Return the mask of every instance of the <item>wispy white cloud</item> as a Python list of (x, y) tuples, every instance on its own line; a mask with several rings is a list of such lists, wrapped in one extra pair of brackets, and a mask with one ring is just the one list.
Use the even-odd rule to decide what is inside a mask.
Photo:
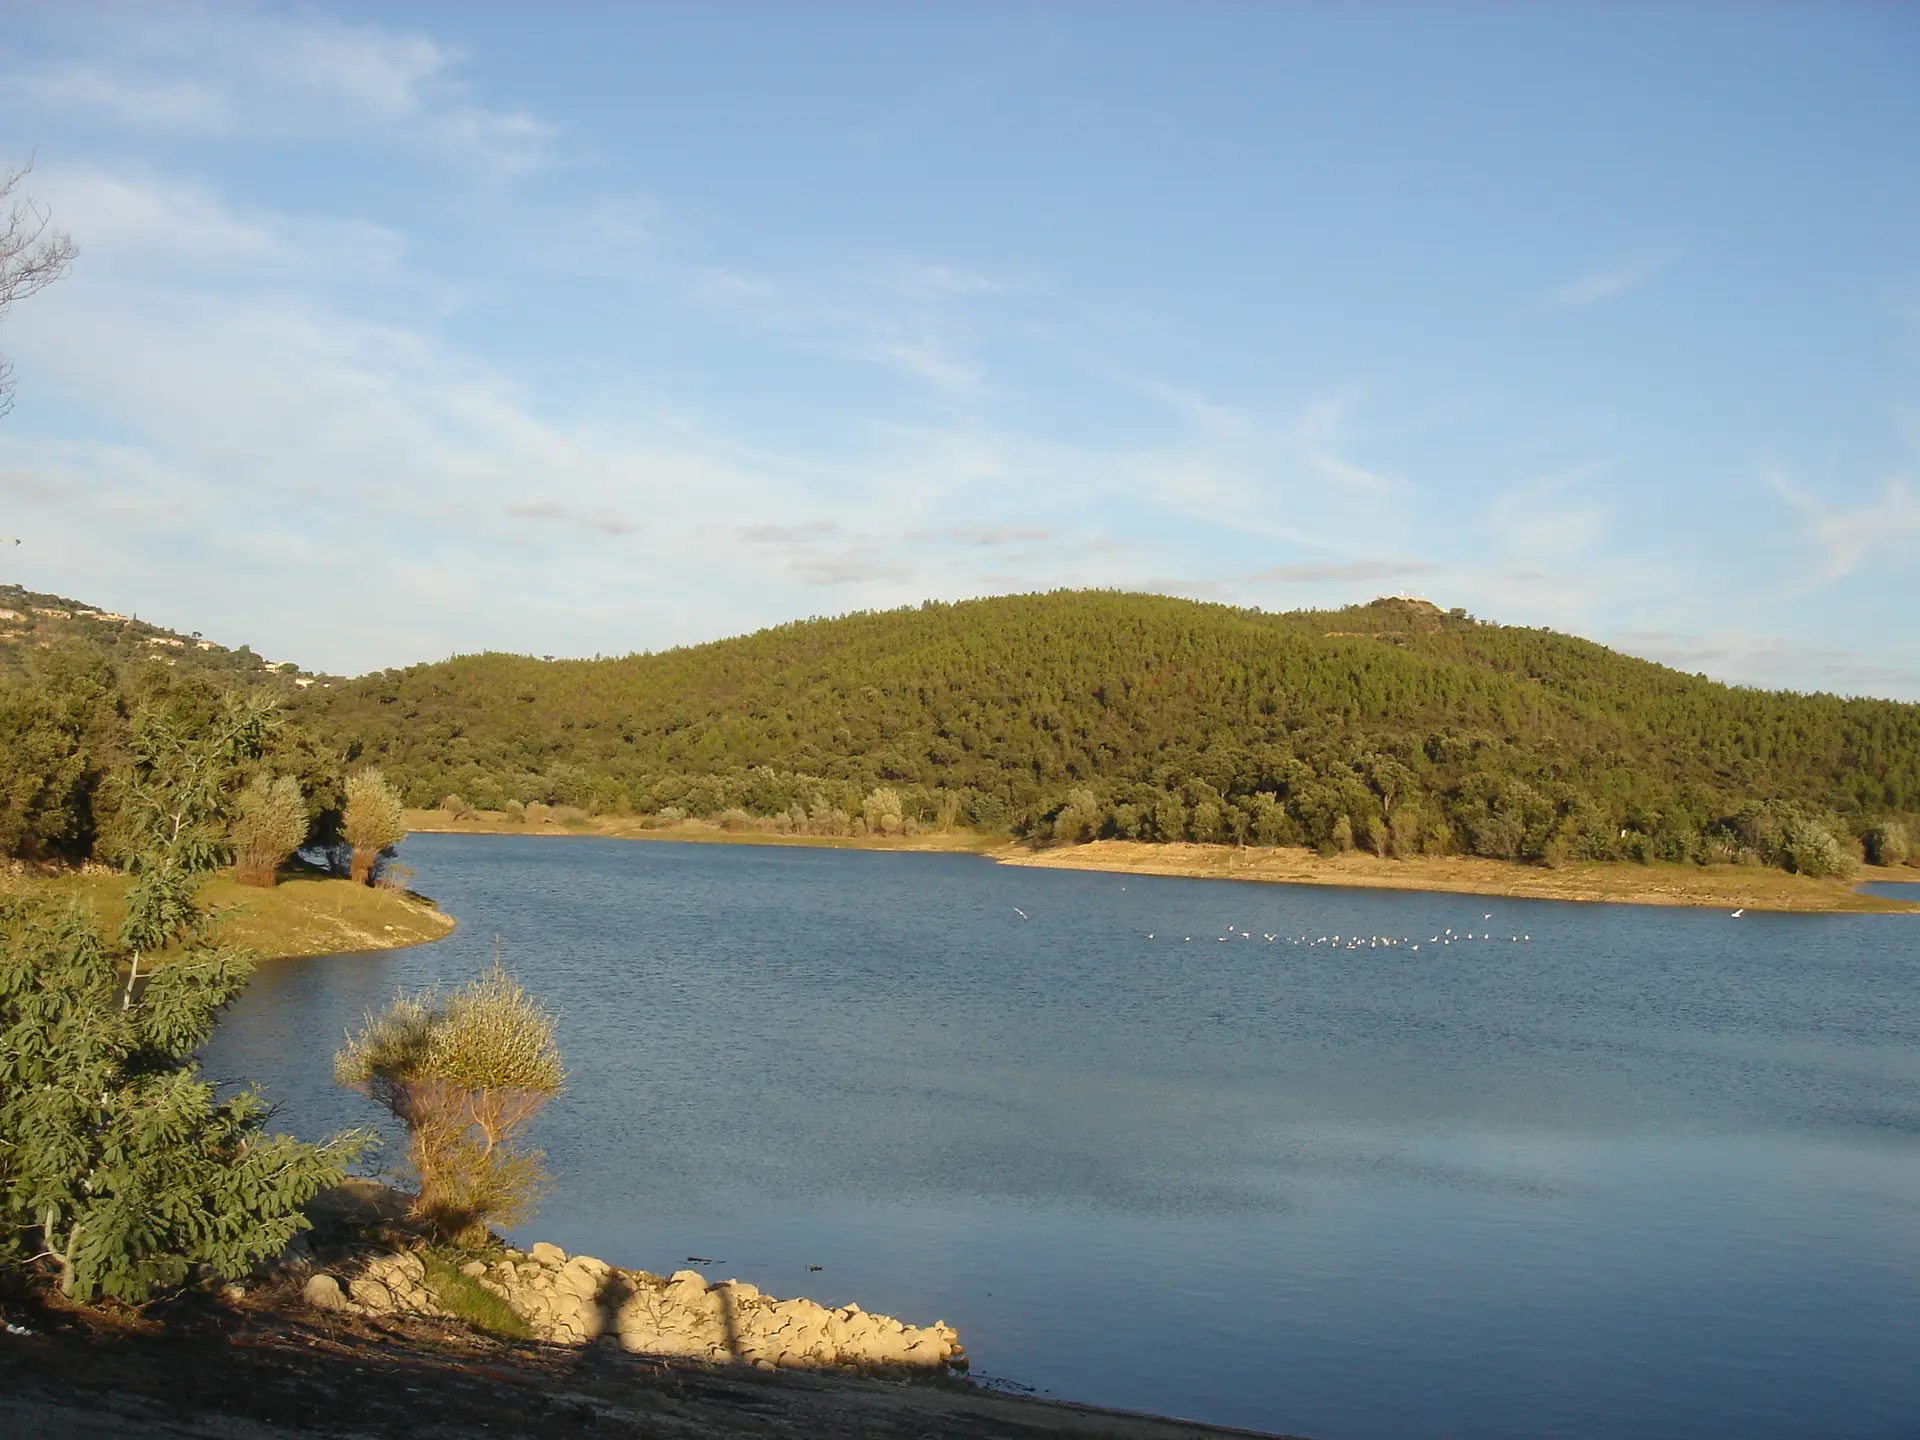
[(1609, 507), (1593, 493), (1592, 483), (1612, 468), (1608, 462), (1593, 462), (1532, 480), (1496, 495), (1484, 510), (1488, 531), (1503, 544), (1506, 555), (1520, 563), (1537, 565), (1546, 560), (1568, 562), (1590, 553), (1605, 536), (1609, 523)]
[(777, 336), (797, 347), (888, 368), (950, 400), (977, 397), (986, 382), (985, 368), (971, 352), (970, 323), (962, 305), (969, 301), (1001, 292), (998, 282), (933, 265), (890, 264), (865, 267), (853, 273), (788, 279), (717, 264), (697, 267), (680, 283), (689, 297), (740, 326)]
[(1625, 631), (1610, 638), (1618, 649), (1686, 671), (1711, 674), (1728, 682), (1768, 688), (1821, 689), (1843, 694), (1920, 697), (1920, 665), (1888, 665), (1842, 647), (1811, 645), (1781, 636), (1732, 631), (1699, 634), (1651, 629)]
[(507, 502), (504, 506), (505, 513), (513, 519), (563, 522), (587, 531), (608, 535), (628, 535), (636, 533), (641, 529), (639, 522), (613, 508), (603, 506), (582, 510), (557, 500), (548, 499), (532, 502)]
[(42, 65), (15, 62), (0, 79), (22, 102), (98, 125), (146, 134), (372, 140), (405, 146), (478, 172), (511, 177), (548, 163), (557, 130), (528, 111), (484, 106), (475, 100), (460, 73), (463, 56), (425, 36), (372, 25), (350, 25), (316, 15), (221, 7), (169, 9), (164, 15), (133, 10), (115, 13), (113, 39), (81, 59)]
[(1920, 563), (1920, 490), (1907, 476), (1883, 480), (1877, 498), (1854, 504), (1830, 504), (1808, 493), (1779, 467), (1765, 467), (1762, 477), (1801, 517), (1804, 539), (1812, 551), (1812, 572), (1815, 585), (1838, 580), (1877, 562)]
[(1303, 563), (1278, 566), (1246, 575), (1245, 580), (1291, 585), (1367, 582), (1430, 575), (1441, 568), (1432, 562), (1415, 561), (1360, 560), (1347, 562)]
[(1677, 257), (1677, 252), (1645, 253), (1617, 265), (1585, 273), (1549, 292), (1542, 301), (1542, 308), (1552, 311), (1580, 309), (1620, 296), (1638, 287), (1669, 266)]

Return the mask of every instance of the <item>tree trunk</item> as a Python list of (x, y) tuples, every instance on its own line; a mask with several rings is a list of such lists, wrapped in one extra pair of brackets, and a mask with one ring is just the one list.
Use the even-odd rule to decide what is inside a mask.
[(379, 850), (363, 847), (355, 847), (352, 851), (350, 866), (350, 875), (354, 882), (372, 886), (375, 868), (379, 857)]

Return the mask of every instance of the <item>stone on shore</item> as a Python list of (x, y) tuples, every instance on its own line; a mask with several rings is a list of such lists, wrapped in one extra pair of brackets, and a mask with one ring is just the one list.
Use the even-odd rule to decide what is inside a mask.
[[(919, 1328), (850, 1304), (831, 1310), (805, 1298), (776, 1299), (749, 1282), (732, 1280), (710, 1284), (697, 1271), (681, 1270), (664, 1279), (645, 1272), (619, 1270), (591, 1256), (568, 1256), (558, 1247), (541, 1241), (524, 1253), (509, 1250), (493, 1261), (471, 1260), (461, 1270), (521, 1315), (536, 1340), (575, 1347), (608, 1335), (629, 1352), (721, 1363), (745, 1363), (762, 1369), (905, 1368), (942, 1371), (967, 1365), (957, 1333), (943, 1322)], [(416, 1255), (399, 1253), (374, 1256), (342, 1287), (334, 1275), (316, 1275), (306, 1284), (305, 1298), (318, 1308), (378, 1315), (405, 1313), (442, 1314), (426, 1290), (424, 1267)]]

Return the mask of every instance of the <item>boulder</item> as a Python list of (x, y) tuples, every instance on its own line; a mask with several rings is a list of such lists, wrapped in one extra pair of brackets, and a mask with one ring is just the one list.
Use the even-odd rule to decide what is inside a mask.
[(302, 1291), (302, 1298), (309, 1305), (325, 1310), (346, 1310), (351, 1308), (351, 1304), (335, 1277), (322, 1273), (313, 1275), (306, 1283)]
[(535, 1263), (545, 1267), (558, 1268), (567, 1263), (567, 1256), (561, 1248), (547, 1242), (536, 1242), (528, 1252), (528, 1257)]
[(354, 1303), (372, 1313), (384, 1313), (393, 1311), (399, 1307), (391, 1291), (380, 1281), (363, 1275), (350, 1281), (347, 1291)]

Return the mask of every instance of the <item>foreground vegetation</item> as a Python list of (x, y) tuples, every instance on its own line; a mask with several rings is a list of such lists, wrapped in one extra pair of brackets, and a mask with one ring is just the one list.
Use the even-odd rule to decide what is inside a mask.
[(196, 726), (162, 710), (142, 710), (128, 730), (128, 752), (115, 773), (114, 844), (127, 874), (117, 925), (109, 932), (83, 908), (37, 891), (0, 899), (0, 1271), (46, 1276), (70, 1300), (103, 1296), (137, 1304), (188, 1279), (199, 1266), (232, 1278), (280, 1252), (307, 1223), (302, 1209), (363, 1148), (366, 1136), (350, 1133), (318, 1146), (266, 1132), (269, 1105), (250, 1089), (222, 1096), (198, 1071), (194, 1057), (252, 969), (252, 955), (227, 943), (196, 898), (203, 878), (221, 858), (231, 774), (261, 756), (274, 729), (270, 707), (242, 695), (228, 698)]
[(1100, 592), (1013, 597), (793, 624), (716, 644), (612, 660), (550, 662), (499, 654), (462, 657), (303, 692), (296, 703), (307, 726), (356, 763), (378, 762), (411, 806), (495, 810), (507, 817), (632, 815), (669, 823), (700, 816), (736, 833), (887, 837), (962, 827), (1044, 843), (1113, 839), (1285, 846), (1396, 857), (1469, 855), (1542, 865), (1608, 861), (1762, 865), (1813, 876), (1844, 874), (1860, 859), (1902, 863), (1920, 799), (1920, 705), (1732, 688), (1546, 631), (1491, 625), (1414, 601), (1384, 600), (1342, 611), (1274, 615), (1158, 597)]

